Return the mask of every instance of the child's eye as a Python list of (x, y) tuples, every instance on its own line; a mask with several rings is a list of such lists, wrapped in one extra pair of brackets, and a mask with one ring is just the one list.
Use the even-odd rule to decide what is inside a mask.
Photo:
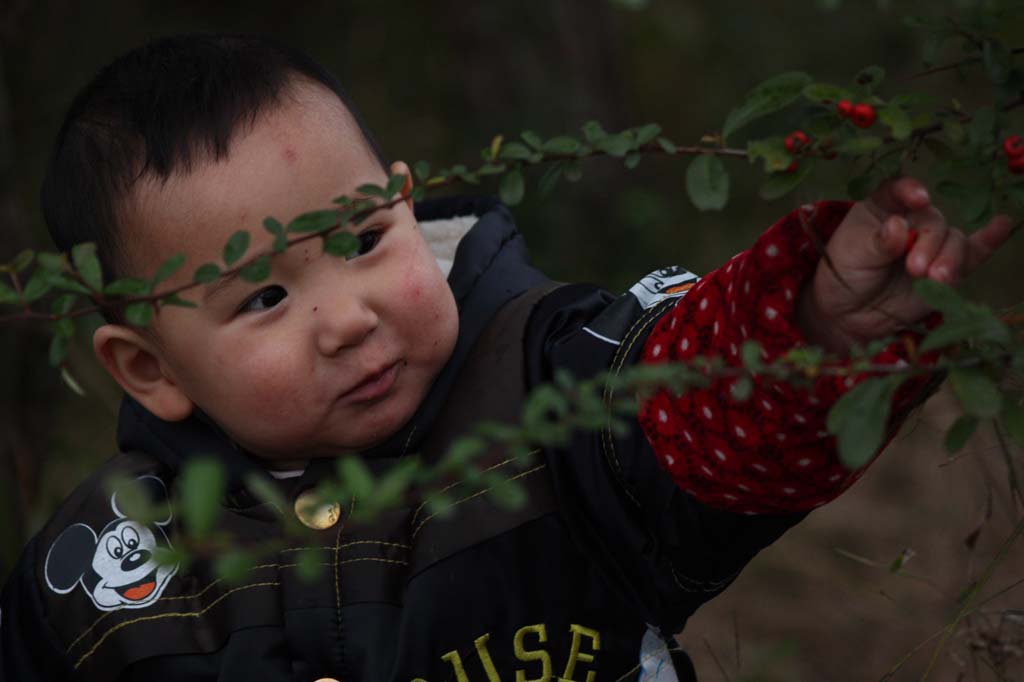
[(252, 312), (272, 308), (287, 296), (287, 291), (282, 287), (278, 285), (273, 285), (262, 289), (244, 303), (239, 309), (239, 313)]
[(353, 258), (367, 254), (375, 248), (381, 239), (382, 234), (380, 230), (365, 230), (356, 236), (359, 241), (359, 249)]

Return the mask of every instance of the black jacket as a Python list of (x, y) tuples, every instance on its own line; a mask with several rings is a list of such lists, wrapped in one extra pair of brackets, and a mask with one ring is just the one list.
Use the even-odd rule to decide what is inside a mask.
[[(385, 513), (370, 523), (351, 523), (344, 508), (339, 522), (314, 534), (325, 564), (312, 582), (297, 575), (294, 546), (261, 560), (238, 585), (225, 583), (203, 562), (137, 577), (153, 546), (173, 544), (176, 520), (170, 512), (146, 527), (128, 521), (102, 482), (113, 473), (143, 480), (157, 500), (173, 492), (183, 461), (196, 454), (214, 454), (226, 465), (231, 479), (219, 525), (248, 541), (278, 537), (278, 516), (246, 491), (241, 479), (260, 468), (199, 414), (179, 423), (163, 423), (127, 397), (118, 420), (119, 453), (79, 487), (28, 546), (2, 593), (2, 670), (8, 680), (314, 680), (321, 677), (378, 682), (514, 680), (517, 669), (528, 679), (607, 680), (630, 679), (671, 680), (666, 647), (698, 606), (724, 589), (752, 556), (802, 516), (742, 516), (712, 510), (684, 495), (661, 469), (636, 423), (625, 433), (579, 432), (565, 448), (549, 449), (524, 463), (492, 452), (486, 465), (524, 483), (531, 498), (527, 506), (508, 512), (456, 481), (451, 489), (452, 514), (435, 516), (419, 504)], [(507, 210), (491, 200), (428, 201), (416, 208), (419, 221), (469, 214), (481, 217), (459, 246), (449, 280), (460, 310), (460, 336), (453, 356), (410, 424), (364, 457), (379, 472), (412, 451), (436, 458), (461, 428), (480, 418), (517, 419), (523, 392), (565, 369), (580, 378), (635, 362), (653, 322), (674, 302), (665, 285), (694, 277), (677, 268), (658, 271), (622, 297), (588, 285), (552, 286), (532, 265)], [(333, 469), (320, 460), (298, 478), (274, 483), (295, 498)], [(679, 680), (691, 679), (692, 671), (684, 654), (676, 656)], [(661, 677), (640, 677), (661, 666)]]

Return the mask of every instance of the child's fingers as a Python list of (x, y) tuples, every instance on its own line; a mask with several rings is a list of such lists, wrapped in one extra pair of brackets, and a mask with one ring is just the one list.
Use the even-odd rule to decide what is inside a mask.
[(966, 238), (960, 230), (950, 228), (939, 252), (928, 268), (927, 275), (932, 280), (949, 284), (953, 283), (960, 278), (962, 265), (965, 259), (966, 247)]
[(950, 230), (942, 213), (932, 206), (923, 210), (912, 213), (908, 218), (918, 235), (912, 248), (907, 255), (907, 270), (913, 276), (924, 276), (942, 248)]
[(915, 178), (911, 177), (901, 177), (885, 182), (863, 202), (877, 220), (882, 221), (892, 214), (900, 214), (924, 209), (931, 205), (930, 196), (924, 184)]
[(994, 218), (984, 227), (971, 234), (967, 239), (967, 249), (964, 274), (966, 275), (972, 272), (986, 260), (1008, 239), (1012, 226), (1012, 219), (1006, 215), (999, 215)]

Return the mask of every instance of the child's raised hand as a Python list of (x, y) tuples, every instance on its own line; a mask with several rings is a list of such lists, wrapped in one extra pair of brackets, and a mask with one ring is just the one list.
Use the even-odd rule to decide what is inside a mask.
[(903, 177), (886, 182), (867, 199), (854, 205), (828, 241), (826, 251), (835, 271), (822, 258), (812, 281), (802, 292), (798, 313), (799, 324), (810, 342), (842, 354), (853, 341), (861, 342), (888, 335), (926, 315), (930, 310), (912, 290), (913, 279), (924, 277), (948, 284), (955, 284), (974, 271), (1007, 239), (1011, 230), (1011, 219), (1004, 215), (997, 216), (983, 228), (968, 236), (948, 225), (942, 213), (932, 205), (928, 192), (921, 182), (911, 177)]

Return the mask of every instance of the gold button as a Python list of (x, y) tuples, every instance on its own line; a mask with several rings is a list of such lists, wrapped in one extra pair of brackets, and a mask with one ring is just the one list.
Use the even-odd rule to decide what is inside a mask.
[(332, 527), (340, 520), (341, 514), (340, 504), (336, 502), (323, 502), (314, 490), (307, 490), (297, 497), (294, 504), (294, 510), (297, 517), (305, 526), (315, 530), (324, 530)]
[(316, 680), (314, 681), (316, 682), (339, 682), (337, 679), (333, 678), (320, 678)]

